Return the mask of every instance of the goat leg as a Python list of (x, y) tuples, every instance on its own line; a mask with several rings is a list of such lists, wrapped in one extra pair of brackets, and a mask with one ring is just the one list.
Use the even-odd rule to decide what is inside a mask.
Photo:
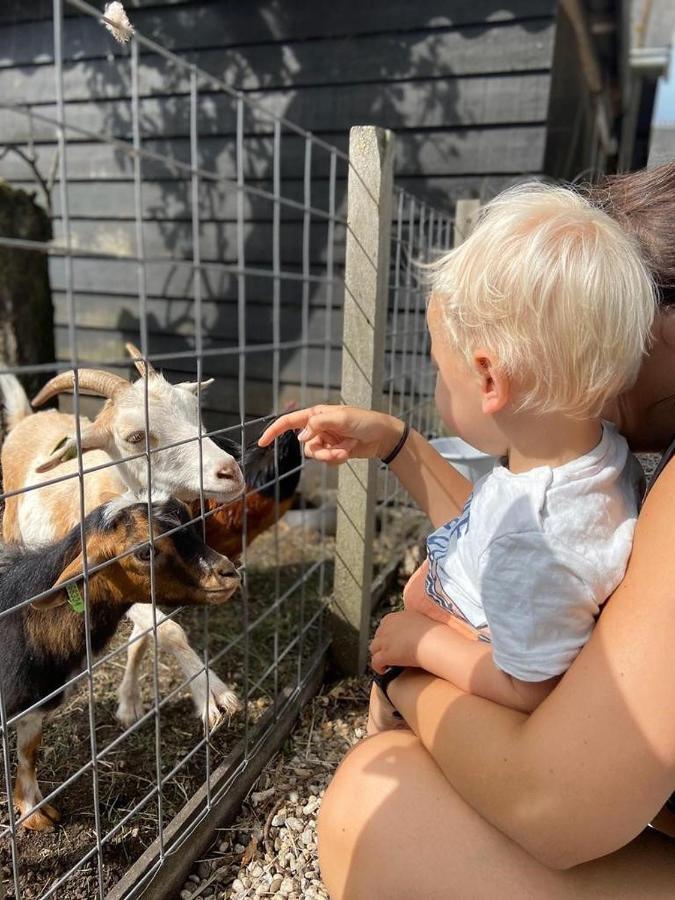
[(116, 712), (116, 718), (125, 728), (130, 726), (144, 714), (144, 707), (140, 692), (139, 679), (140, 666), (149, 644), (150, 636), (144, 626), (136, 622), (129, 616), (135, 622), (130, 638), (124, 675), (118, 689), (118, 704)]
[[(222, 715), (231, 716), (240, 708), (238, 697), (210, 668), (207, 673), (202, 660), (191, 647), (183, 628), (171, 619), (167, 619), (161, 611), (157, 610), (157, 639), (160, 650), (167, 650), (173, 654), (186, 679), (190, 679), (189, 686), (197, 715), (201, 717), (206, 725), (213, 727), (220, 721)], [(147, 647), (147, 639), (153, 624), (152, 607), (148, 604), (134, 604), (126, 614), (134, 624), (133, 637), (147, 631), (146, 640), (140, 639), (130, 646), (126, 669), (118, 693), (119, 703), (117, 716), (123, 724), (128, 725), (136, 719), (123, 719), (119, 713), (124, 712), (130, 714), (134, 711), (137, 719), (142, 713), (138, 680), (140, 662)]]
[[(17, 737), (18, 764), (13, 796), (13, 802), (21, 817), (26, 815), (44, 798), (37, 782), (36, 763), (42, 739), (44, 714), (38, 712), (26, 714), (16, 725)], [(52, 805), (47, 803), (25, 818), (21, 824), (24, 828), (39, 831), (53, 831), (55, 823), (61, 818), (57, 809)]]

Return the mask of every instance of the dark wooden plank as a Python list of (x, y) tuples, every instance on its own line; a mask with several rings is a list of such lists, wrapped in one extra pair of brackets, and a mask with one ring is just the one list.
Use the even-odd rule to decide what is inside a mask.
[[(246, 116), (246, 132), (251, 133), (271, 133), (274, 115), (283, 116), (298, 125), (319, 132), (339, 132), (360, 121), (398, 129), (420, 127), (428, 128), (461, 125), (489, 125), (541, 121), (546, 119), (550, 78), (548, 74), (525, 74), (420, 80), (377, 87), (373, 85), (327, 86), (249, 95), (263, 104), (265, 112), (249, 109)], [(124, 99), (69, 103), (66, 118), (68, 125), (96, 134), (104, 134), (129, 142), (132, 136), (131, 101)], [(187, 96), (148, 98), (139, 102), (143, 136), (169, 138), (189, 134), (190, 103)], [(200, 137), (236, 134), (236, 105), (230, 97), (217, 93), (201, 97), (198, 125)], [(28, 118), (18, 112), (3, 109), (0, 113), (0, 127), (6, 143), (25, 141), (30, 135)], [(38, 142), (55, 140), (56, 107), (52, 104), (36, 104), (31, 108), (50, 122), (33, 120), (33, 139)], [(85, 139), (72, 130), (67, 136), (73, 142)]]
[[(295, 0), (291, 3), (266, 4), (259, 2), (242, 3), (238, 0), (218, 0), (218, 2), (194, 2), (169, 9), (142, 9), (129, 15), (138, 31), (173, 50), (266, 43), (270, 48), (267, 65), (276, 66), (284, 51), (280, 44), (286, 41), (452, 27), (509, 21), (516, 19), (534, 19), (531, 32), (538, 33), (542, 17), (554, 15), (555, 0), (512, 0), (508, 8), (497, 0), (427, 0), (421, 3), (398, 0), (379, 5), (375, 13), (371, 4), (337, 3), (332, 0)], [(20, 64), (52, 59), (53, 49), (51, 22), (46, 20), (4, 28), (0, 51), (0, 59)], [(113, 40), (96, 20), (86, 15), (67, 20), (64, 35), (64, 54), (66, 58), (81, 58), (117, 50)]]
[[(70, 181), (68, 192), (69, 215), (75, 218), (96, 218), (99, 210), (91, 201), (96, 197), (105, 196), (105, 216), (109, 219), (135, 219), (135, 213), (133, 181), (117, 181), (113, 191), (106, 180)], [(192, 212), (191, 182), (185, 179), (169, 179), (160, 181), (145, 179), (142, 192), (143, 216), (158, 221), (191, 220)], [(231, 186), (211, 181), (203, 181), (201, 185), (199, 211), (200, 221), (237, 221), (237, 193)], [(269, 221), (272, 216), (272, 201), (253, 194), (246, 194), (244, 214), (246, 221)], [(309, 200), (312, 208), (327, 213), (329, 209), (329, 191), (327, 179), (313, 178)], [(305, 200), (303, 181), (286, 178), (283, 185), (282, 198), (290, 202), (304, 204)], [(346, 217), (346, 182), (341, 178), (336, 185), (336, 211), (338, 216)], [(283, 221), (302, 220), (304, 211), (282, 202)], [(30, 193), (36, 191), (35, 181), (12, 180), (12, 185)], [(52, 211), (57, 218), (61, 215), (61, 199), (59, 190), (54, 190)], [(255, 182), (257, 189), (273, 193), (273, 183), (270, 178)], [(321, 215), (311, 216), (312, 221), (320, 221)]]
[[(517, 174), (541, 170), (545, 124), (498, 128), (490, 127), (426, 132), (402, 131), (396, 137), (396, 175), (400, 177), (423, 174), (427, 176), (491, 173), (496, 174)], [(128, 181), (132, 173), (131, 159), (114, 148), (104, 144), (75, 143), (68, 146), (68, 178), (121, 180)], [(205, 137), (200, 142), (202, 166), (207, 170), (217, 172), (220, 177), (232, 179), (236, 176), (234, 139)], [(267, 137), (245, 138), (244, 174), (247, 179), (269, 178), (272, 164), (272, 139)], [(288, 136), (283, 139), (282, 160), (282, 178), (301, 179), (304, 165), (304, 138)], [(170, 141), (147, 140), (143, 145), (153, 152), (161, 153), (180, 161), (189, 161), (189, 141), (184, 138)], [(0, 176), (8, 180), (26, 178), (26, 165), (10, 153), (0, 163)], [(151, 179), (178, 174), (167, 164), (150, 160), (143, 163), (143, 176)], [(329, 169), (328, 153), (317, 151), (313, 156), (313, 175), (326, 177)], [(337, 148), (346, 151), (347, 133), (325, 135)], [(40, 162), (48, 172), (53, 152), (45, 148)]]
[[(138, 298), (107, 295), (79, 295), (75, 297), (75, 318), (78, 329), (114, 332), (127, 335), (130, 340), (139, 333), (140, 315)], [(159, 298), (148, 299), (146, 306), (148, 331), (151, 341), (168, 333), (193, 341), (195, 336), (195, 312), (193, 298), (171, 303)], [(236, 298), (216, 301), (203, 300), (202, 329), (206, 340), (237, 342), (238, 338), (238, 327)], [(328, 321), (324, 292), (310, 293), (311, 306), (309, 316), (308, 339), (313, 342), (324, 340), (327, 325), (330, 333), (336, 336), (341, 335), (342, 310), (335, 307)], [(246, 333), (255, 337), (256, 342), (270, 343), (273, 339), (273, 319), (271, 302), (253, 302), (247, 297), (246, 310)], [(299, 303), (289, 303), (287, 297), (282, 295), (280, 329), (282, 341), (298, 340), (302, 334), (302, 309)], [(53, 296), (55, 324), (64, 327), (69, 323), (69, 309), (66, 295), (57, 291)]]
[[(113, 293), (109, 285), (102, 284), (98, 291), (87, 292), (77, 291), (74, 296), (76, 323), (84, 327), (106, 328), (121, 327), (141, 315), (138, 294)], [(307, 288), (299, 281), (282, 280), (280, 302), (282, 313), (281, 332), (286, 326), (285, 318), (296, 325), (300, 320), (300, 310), (306, 306), (310, 317), (310, 335), (322, 339), (328, 313), (328, 290), (325, 284), (309, 284)], [(188, 336), (194, 332), (194, 294), (188, 291), (181, 297), (171, 297), (147, 295), (146, 306), (150, 327), (162, 333), (173, 328)], [(203, 326), (206, 330), (227, 319), (221, 334), (228, 337), (238, 337), (237, 316), (233, 313), (238, 301), (237, 284), (235, 278), (229, 281), (229, 293), (211, 294), (202, 292)], [(272, 304), (269, 289), (256, 297), (249, 288), (246, 293), (246, 325), (247, 333), (256, 335), (258, 340), (264, 340), (272, 321)], [(400, 345), (406, 307), (412, 311), (415, 299), (402, 283), (395, 289), (393, 278), (388, 300), (391, 321), (387, 324), (388, 334), (393, 328), (393, 311), (398, 308), (398, 329)], [(68, 321), (68, 303), (66, 291), (53, 287), (52, 292), (56, 320), (62, 325)], [(331, 324), (334, 330), (340, 328), (342, 298), (334, 295), (343, 289), (340, 281), (333, 290)]]
[[(458, 198), (471, 197), (487, 200), (503, 189), (527, 176), (495, 175), (487, 173), (476, 175), (447, 175), (429, 178), (424, 173), (397, 178), (398, 185), (440, 209), (450, 212), (452, 205)], [(97, 210), (92, 203), (92, 198), (105, 195), (105, 217), (130, 219), (134, 217), (133, 181), (115, 181), (115, 190), (110, 190), (108, 182), (103, 180), (70, 181), (68, 193), (69, 211), (74, 218), (96, 217)], [(145, 180), (143, 187), (143, 217), (171, 221), (178, 219), (188, 220), (191, 214), (191, 186), (186, 180), (169, 180), (157, 181)], [(236, 221), (236, 192), (229, 187), (218, 183), (204, 183), (201, 192), (200, 217), (202, 221)], [(249, 222), (269, 219), (271, 206), (269, 201), (248, 195), (245, 216)], [(326, 179), (314, 178), (311, 190), (311, 205), (325, 212), (328, 208), (328, 183)], [(302, 181), (286, 178), (283, 187), (283, 197), (296, 202), (303, 203), (304, 193)], [(343, 180), (337, 180), (337, 213), (344, 217), (346, 209), (346, 187)], [(35, 181), (12, 180), (13, 186), (31, 192), (36, 190)], [(302, 219), (302, 211), (284, 206), (284, 219)], [(53, 197), (53, 207), (56, 217), (61, 213), (60, 193), (57, 189)], [(257, 188), (272, 191), (272, 181), (264, 180), (256, 183)]]
[[(123, 350), (123, 342), (127, 335), (138, 336), (138, 329), (129, 329), (127, 333), (78, 328), (76, 339), (78, 355), (84, 359), (103, 365), (108, 361), (123, 358), (126, 354)], [(246, 352), (246, 367), (247, 377), (271, 383), (273, 375), (273, 353), (263, 347), (259, 352), (252, 343)], [(203, 371), (206, 375), (237, 379), (239, 362), (237, 353), (209, 354), (203, 358)], [(300, 384), (303, 353), (299, 349), (279, 351), (283, 381)], [(193, 343), (179, 334), (165, 334), (149, 345), (152, 353), (179, 353), (193, 349)], [(325, 352), (323, 348), (312, 347), (306, 351), (308, 382), (315, 386), (320, 384), (323, 377)], [(54, 332), (57, 359), (65, 361), (70, 359), (70, 350), (68, 329), (57, 325)], [(341, 368), (341, 346), (337, 345), (329, 353), (331, 383), (339, 384)], [(188, 375), (194, 371), (194, 359), (179, 359), (174, 362), (162, 363), (162, 367)], [(205, 349), (227, 348), (224, 342), (209, 342), (204, 342)], [(232, 347), (232, 341), (227, 346)]]
[[(483, 25), (454, 30), (435, 30), (359, 36), (318, 41), (288, 42), (280, 55), (266, 45), (186, 51), (184, 59), (241, 90), (256, 91), (288, 87), (367, 82), (390, 83), (412, 79), (529, 71), (549, 69), (551, 65), (554, 29), (552, 19), (542, 19), (539, 30), (519, 22)], [(117, 55), (107, 55), (101, 44), (101, 59), (66, 61), (63, 72), (65, 100), (69, 101), (130, 96), (131, 76), (128, 60), (121, 50)], [(0, 70), (0, 93), (4, 96), (19, 96), (28, 104), (55, 100), (55, 78), (52, 64), (43, 64), (13, 68), (13, 60), (4, 59), (5, 68)], [(143, 53), (139, 70), (140, 93), (162, 95), (190, 92), (189, 73), (157, 54)], [(213, 87), (212, 82), (204, 81), (199, 87)]]
[(484, 202), (492, 198), (502, 190), (535, 175), (537, 170), (531, 169), (520, 175), (499, 175), (490, 173), (471, 175), (448, 175), (428, 177), (423, 174), (404, 176), (397, 179), (398, 186), (439, 208), (451, 208), (459, 198), (477, 198)]
[[(79, 293), (103, 293), (127, 296), (137, 296), (138, 289), (137, 264), (121, 260), (102, 260), (75, 258), (73, 262), (73, 289)], [(193, 281), (191, 267), (186, 265), (177, 265), (170, 260), (146, 265), (147, 290), (151, 296), (182, 300), (193, 295)], [(203, 292), (206, 297), (221, 297), (236, 289), (236, 275), (214, 269), (206, 269), (203, 275)], [(246, 275), (246, 292), (256, 299), (272, 295), (272, 281), (271, 277)], [(49, 267), (51, 284), (54, 290), (65, 290), (66, 280), (63, 259), (51, 258)], [(333, 293), (333, 304), (341, 304), (343, 288), (338, 268)], [(323, 277), (326, 271), (313, 268), (312, 273)], [(289, 290), (284, 279), (284, 290)], [(301, 282), (295, 281), (296, 286)]]
[[(70, 220), (71, 243), (78, 249), (98, 251), (123, 256), (133, 256), (136, 251), (135, 223), (129, 221), (109, 220), (98, 217), (94, 220)], [(192, 224), (186, 221), (158, 222), (144, 222), (143, 234), (145, 256), (193, 260)], [(208, 222), (199, 229), (202, 261), (235, 262), (237, 257), (237, 224), (229, 222), (216, 223)], [(246, 256), (249, 262), (267, 262), (271, 265), (273, 237), (272, 222), (246, 223), (243, 228)], [(279, 238), (280, 257), (282, 268), (290, 263), (299, 268), (303, 259), (303, 227), (301, 222), (295, 221), (290, 222), (282, 221)], [(328, 226), (325, 221), (315, 221), (310, 230), (310, 260), (314, 263), (325, 260)], [(344, 234), (340, 233), (335, 243), (335, 257), (339, 262), (344, 256)], [(54, 240), (65, 244), (62, 222), (59, 218), (54, 223)]]

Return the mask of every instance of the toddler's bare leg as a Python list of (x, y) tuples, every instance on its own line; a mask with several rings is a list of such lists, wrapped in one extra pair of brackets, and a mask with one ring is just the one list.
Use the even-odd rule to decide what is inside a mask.
[(454, 627), (466, 636), (477, 637), (475, 630), (451, 613), (443, 609), (430, 598), (424, 589), (428, 572), (428, 561), (426, 561), (415, 571), (406, 584), (403, 594), (404, 609), (418, 612), (435, 621)]

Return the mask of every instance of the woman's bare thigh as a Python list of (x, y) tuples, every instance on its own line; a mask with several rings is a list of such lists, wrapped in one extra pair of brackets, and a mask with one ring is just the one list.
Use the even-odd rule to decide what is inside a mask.
[(339, 768), (325, 796), (319, 820), (319, 852), (322, 875), (333, 900), (446, 900), (492, 900), (497, 897), (517, 900), (567, 900), (583, 898), (672, 898), (675, 894), (675, 842), (654, 832), (645, 832), (628, 847), (608, 857), (563, 872), (546, 869), (477, 814), (453, 790), (427, 752), (412, 733), (388, 731), (367, 740), (351, 751)]

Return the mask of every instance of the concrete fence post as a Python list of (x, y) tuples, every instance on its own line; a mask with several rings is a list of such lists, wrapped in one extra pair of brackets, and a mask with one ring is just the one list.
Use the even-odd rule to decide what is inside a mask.
[(458, 247), (469, 235), (474, 224), (476, 216), (480, 208), (480, 200), (476, 199), (459, 199), (456, 204), (454, 223), (453, 247)]
[[(346, 253), (341, 398), (345, 404), (378, 409), (382, 402), (386, 317), (387, 313), (393, 182), (393, 133), (371, 126), (357, 126), (350, 130)], [(378, 460), (355, 460), (339, 468), (334, 596), (331, 606), (334, 661), (343, 672), (355, 674), (364, 671), (367, 659), (373, 562), (374, 520)]]

